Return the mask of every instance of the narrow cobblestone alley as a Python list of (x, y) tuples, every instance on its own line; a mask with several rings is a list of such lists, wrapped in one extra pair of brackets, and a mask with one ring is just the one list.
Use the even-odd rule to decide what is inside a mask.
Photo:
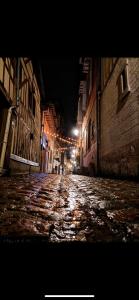
[(51, 242), (74, 241), (92, 242), (109, 241), (139, 241), (139, 190), (138, 183), (133, 181), (98, 178), (76, 175), (56, 175), (52, 174), (48, 175), (40, 173), (38, 174), (26, 175), (11, 177), (4, 177), (0, 178), (0, 235), (3, 236), (43, 236)]
[[(114, 50), (114, 56), (96, 54), (91, 51), (89, 57), (87, 53), (66, 55), (64, 48), (58, 53), (57, 49), (60, 45), (58, 32), (58, 47), (53, 47), (54, 51), (47, 55), (49, 44), (48, 40), (49, 32), (53, 18), (46, 28), (40, 44), (37, 39), (43, 29), (35, 31), (35, 48), (38, 44), (40, 49), (44, 49), (44, 42), (48, 47), (43, 55), (33, 55), (19, 56), (14, 54), (10, 57), (3, 54), (0, 58), (0, 239), (1, 259), (0, 263), (1, 271), (1, 299), (22, 299), (67, 298), (77, 298), (112, 299), (136, 299), (135, 292), (138, 287), (139, 253), (139, 115), (139, 57), (118, 57)], [(90, 49), (90, 40), (86, 38), (87, 31), (78, 30), (76, 38), (78, 41), (80, 32), (82, 46), (88, 43)], [(28, 46), (25, 33), (22, 37), (23, 44)], [(23, 34), (18, 29), (18, 37), (15, 44), (17, 49), (19, 36)], [(64, 24), (65, 30), (64, 45), (66, 36), (70, 37)], [(45, 8), (45, 21), (49, 13)], [(33, 22), (30, 38), (32, 43)], [(52, 40), (57, 44), (53, 33)], [(102, 40), (102, 34), (98, 34), (99, 39)], [(26, 9), (25, 18), (25, 26), (27, 14)], [(5, 39), (9, 41), (7, 34)], [(93, 49), (95, 44), (93, 39)]]

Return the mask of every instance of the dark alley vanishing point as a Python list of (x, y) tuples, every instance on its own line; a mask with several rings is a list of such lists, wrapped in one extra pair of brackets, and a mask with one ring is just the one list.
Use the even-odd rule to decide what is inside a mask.
[(132, 181), (111, 179), (98, 178), (76, 175), (64, 175), (37, 173), (39, 174), (21, 175), (17, 177), (2, 177), (0, 183), (0, 236), (43, 236), (51, 242), (74, 241), (102, 242), (117, 241), (139, 241), (139, 188), (138, 183)]
[(126, 242), (139, 240), (139, 187), (138, 183), (139, 175), (139, 57), (96, 57), (92, 56), (50, 57), (0, 57), (0, 237), (36, 236), (44, 237), (49, 242), (77, 241), (86, 242)]

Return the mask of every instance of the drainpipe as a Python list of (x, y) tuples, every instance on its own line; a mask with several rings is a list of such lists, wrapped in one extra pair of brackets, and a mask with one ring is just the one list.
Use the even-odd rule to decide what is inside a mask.
[(12, 111), (13, 108), (14, 110), (15, 106), (11, 106), (8, 110), (7, 120), (5, 130), (3, 142), (2, 147), (0, 159), (0, 175), (2, 175), (4, 163), (5, 156), (6, 150), (8, 139), (9, 132), (11, 119)]
[(11, 149), (11, 155), (13, 153), (14, 139), (15, 128), (15, 124), (16, 123), (12, 122), (12, 136)]

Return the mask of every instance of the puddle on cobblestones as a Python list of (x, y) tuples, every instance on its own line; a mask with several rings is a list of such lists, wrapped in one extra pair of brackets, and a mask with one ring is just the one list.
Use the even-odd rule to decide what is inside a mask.
[(52, 175), (48, 176), (41, 174), (24, 176), (18, 177), (18, 181), (14, 178), (10, 178), (6, 181), (2, 177), (0, 183), (0, 235), (44, 235), (50, 242), (75, 241), (89, 242), (104, 241), (125, 241), (130, 240), (139, 240), (139, 189), (137, 184), (133, 182), (122, 181), (100, 178), (94, 178), (76, 175), (64, 176)]
[(69, 195), (67, 200), (69, 209), (72, 210), (74, 210), (77, 204), (76, 198), (77, 196), (77, 192), (69, 192)]

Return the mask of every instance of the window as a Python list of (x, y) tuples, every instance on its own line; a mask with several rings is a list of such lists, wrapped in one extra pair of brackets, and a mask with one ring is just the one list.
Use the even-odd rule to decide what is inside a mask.
[(35, 99), (33, 94), (30, 88), (29, 90), (29, 107), (33, 115), (35, 116)]
[(121, 74), (121, 80), (122, 92), (124, 92), (127, 86), (127, 81), (125, 69), (124, 69)]
[(29, 91), (29, 108), (32, 109), (32, 94), (30, 88)]
[(22, 80), (22, 68), (21, 59), (19, 62), (17, 58), (16, 63), (15, 69), (16, 75), (15, 75), (17, 79), (19, 75), (19, 87), (20, 87)]
[(118, 99), (119, 101), (126, 97), (130, 91), (128, 79), (128, 65), (125, 65), (120, 74), (117, 81), (118, 89)]

